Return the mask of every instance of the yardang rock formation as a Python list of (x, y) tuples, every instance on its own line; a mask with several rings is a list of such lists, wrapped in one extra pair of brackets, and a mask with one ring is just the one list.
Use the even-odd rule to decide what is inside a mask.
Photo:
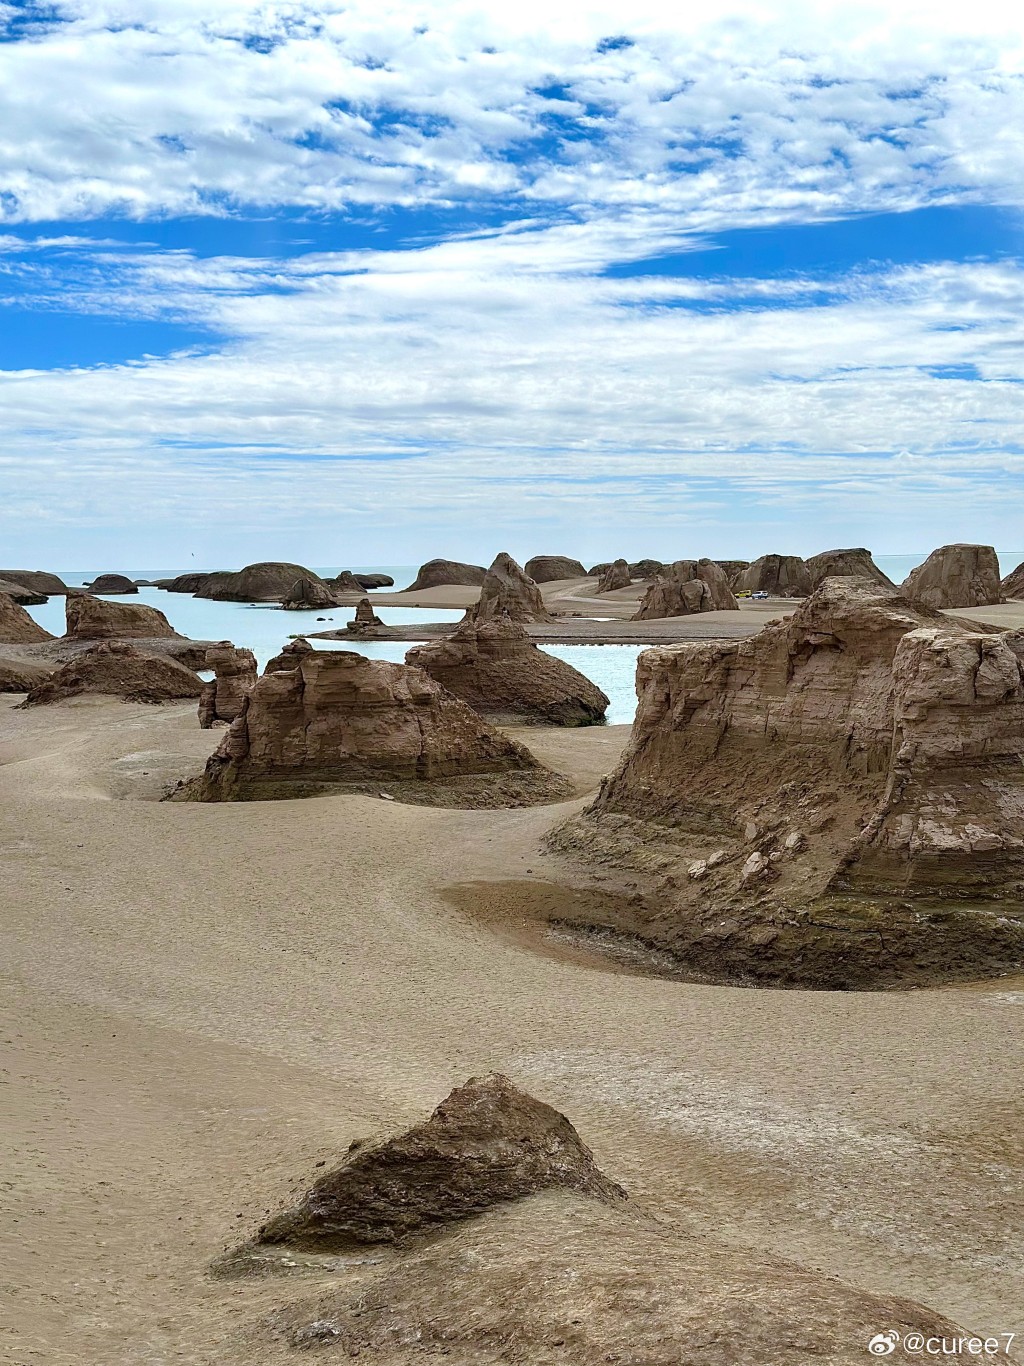
[(542, 583), (586, 577), (586, 570), (580, 561), (565, 556), (535, 556), (525, 563), (524, 572), (538, 584)]
[(555, 845), (639, 872), (652, 909), (624, 914), (618, 928), (666, 947), (693, 971), (715, 977), (806, 986), (869, 987), (990, 975), (1024, 963), (1024, 632), (979, 635), (894, 593), (842, 578), (829, 580), (788, 620), (741, 642), (678, 645), (644, 652), (638, 664), (639, 707), (630, 744), (590, 810), (553, 837)]
[(205, 774), (181, 795), (194, 800), (253, 800), (305, 796), (364, 784), (399, 783), (410, 800), (431, 800), (430, 787), (440, 801), (444, 782), (451, 787), (448, 797), (458, 797), (455, 780), (473, 780), (468, 789), (470, 805), (494, 804), (488, 799), (489, 783), (498, 797), (506, 793), (500, 779), (507, 779), (511, 790), (518, 780), (525, 798), (547, 798), (558, 783), (525, 748), (500, 733), (417, 668), (370, 659), (349, 651), (316, 651), (299, 642), (270, 665), (244, 699), (241, 711), (206, 766)]
[(739, 572), (733, 585), (734, 591), (765, 592), (774, 597), (807, 597), (812, 590), (811, 577), (806, 564), (801, 557), (789, 555), (769, 554), (761, 557)]
[(435, 559), (425, 563), (421, 566), (413, 583), (404, 592), (420, 591), (441, 586), (482, 586), (487, 572), (484, 567), (440, 559)]
[(716, 563), (708, 559), (679, 561), (670, 566), (666, 576), (655, 580), (647, 591), (632, 619), (637, 621), (667, 618), (717, 610), (738, 610), (739, 605), (729, 586), (725, 571)]
[(194, 672), (169, 657), (149, 654), (124, 641), (104, 641), (77, 655), (31, 691), (22, 705), (28, 707), (53, 703), (83, 694), (100, 694), (120, 697), (127, 701), (154, 703), (195, 698), (202, 692), (203, 684)]
[(157, 609), (141, 603), (110, 603), (87, 594), (79, 594), (66, 597), (66, 637), (75, 640), (127, 639), (184, 639), (171, 626), (164, 614)]
[(480, 622), (504, 619), (520, 622), (550, 622), (554, 619), (545, 606), (540, 590), (510, 555), (502, 551), (496, 558), (486, 573), (477, 604), (467, 611), (467, 618)]
[(902, 591), (907, 597), (936, 609), (965, 608), (995, 604), (1003, 600), (999, 566), (995, 550), (990, 546), (967, 544), (950, 544), (933, 551), (924, 562), (913, 570), (902, 585)]
[(204, 683), (198, 709), (200, 727), (210, 729), (217, 720), (231, 722), (241, 713), (244, 697), (254, 688), (258, 675), (257, 661), (252, 651), (244, 648), (237, 648), (229, 641), (223, 641), (206, 651), (205, 669), (214, 671), (215, 678)]
[(601, 1173), (591, 1154), (565, 1116), (515, 1087), (506, 1076), (492, 1074), (471, 1079), (451, 1092), (426, 1121), (385, 1142), (358, 1146), (339, 1166), (323, 1175), (294, 1207), (274, 1217), (259, 1230), (255, 1243), (312, 1251), (335, 1252), (382, 1244), (397, 1245), (483, 1214), (489, 1208), (556, 1187), (612, 1202), (626, 1200), (625, 1192)]
[(534, 646), (522, 625), (504, 618), (492, 622), (463, 621), (451, 637), (411, 649), (406, 656), (407, 663), (418, 667), (477, 712), (501, 724), (531, 723), (572, 726), (593, 724), (602, 721), (610, 701), (600, 689), (570, 665)]

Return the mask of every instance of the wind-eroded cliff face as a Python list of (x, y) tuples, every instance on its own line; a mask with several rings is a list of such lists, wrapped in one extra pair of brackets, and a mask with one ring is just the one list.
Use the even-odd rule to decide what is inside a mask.
[(610, 700), (596, 685), (568, 664), (534, 646), (522, 624), (503, 618), (493, 622), (463, 621), (451, 637), (414, 648), (407, 653), (407, 662), (420, 668), (479, 713), (503, 724), (589, 725), (602, 721)]
[(639, 874), (639, 890), (654, 900), (629, 928), (671, 948), (702, 973), (809, 985), (881, 985), (924, 978), (976, 975), (1007, 968), (1024, 959), (1024, 921), (1020, 920), (1024, 857), (1024, 634), (979, 635), (893, 593), (850, 579), (830, 579), (786, 622), (768, 627), (754, 638), (725, 644), (690, 644), (646, 651), (638, 663), (639, 706), (631, 744), (590, 810), (556, 834), (553, 842)]
[[(204, 776), (183, 795), (200, 800), (244, 800), (302, 796), (367, 782), (421, 785), (469, 777), (504, 775), (552, 778), (524, 747), (506, 737), (417, 668), (369, 659), (350, 651), (321, 652), (309, 649), (274, 661), (242, 700), (242, 709), (209, 761)], [(467, 805), (492, 804), (471, 798)]]

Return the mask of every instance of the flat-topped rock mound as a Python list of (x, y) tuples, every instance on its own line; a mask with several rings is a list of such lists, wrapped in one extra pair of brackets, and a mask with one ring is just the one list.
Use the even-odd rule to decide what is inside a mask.
[(555, 846), (631, 870), (649, 899), (643, 910), (625, 911), (618, 928), (667, 949), (698, 975), (804, 986), (871, 987), (986, 976), (1024, 963), (1024, 633), (980, 634), (904, 597), (849, 578), (830, 579), (788, 620), (741, 642), (678, 645), (646, 651), (638, 662), (639, 706), (630, 744), (590, 810), (554, 835)]
[(514, 805), (565, 794), (567, 784), (545, 770), (525, 748), (498, 731), (418, 668), (369, 659), (350, 651), (315, 651), (299, 640), (269, 666), (243, 700), (242, 709), (208, 763), (204, 775), (178, 795), (191, 801), (260, 800), (317, 795), (334, 790), (377, 792), (381, 784), (408, 801), (453, 805)]
[[(322, 580), (303, 577), (295, 582), (282, 599), (282, 607), (287, 610), (307, 610), (330, 609), (340, 605), (339, 593), (354, 590), (348, 589), (336, 589)], [(361, 591), (356, 584), (354, 591)]]
[(117, 573), (106, 573), (99, 576), (88, 585), (89, 593), (101, 595), (138, 594), (138, 585), (128, 577)]
[(969, 544), (950, 544), (936, 550), (903, 581), (902, 590), (906, 596), (936, 609), (963, 608), (996, 604), (1004, 600), (998, 561), (994, 547)]
[(509, 554), (501, 552), (485, 574), (478, 603), (467, 611), (467, 618), (479, 622), (505, 619), (521, 622), (550, 622), (554, 619), (547, 609), (538, 587)]
[(697, 561), (689, 560), (678, 561), (670, 566), (665, 576), (651, 584), (632, 620), (637, 621), (668, 618), (704, 612), (724, 610), (739, 610), (739, 604), (730, 587), (726, 573), (717, 563), (705, 558)]
[(0, 643), (13, 644), (32, 644), (54, 640), (53, 636), (37, 623), (21, 604), (17, 603), (10, 594), (0, 592)]
[(561, 1189), (607, 1201), (624, 1201), (626, 1192), (600, 1172), (591, 1153), (565, 1116), (516, 1087), (505, 1075), (493, 1074), (472, 1078), (449, 1094), (425, 1121), (399, 1135), (378, 1142), (356, 1145), (339, 1165), (321, 1176), (296, 1205), (268, 1220), (243, 1252), (262, 1246), (331, 1253), (382, 1245), (399, 1245), (477, 1217), (490, 1208), (551, 1189)]
[(442, 559), (435, 559), (422, 564), (415, 579), (403, 592), (414, 592), (442, 586), (482, 586), (487, 572), (485, 567)]
[(0, 579), (17, 584), (30, 591), (48, 596), (57, 596), (64, 595), (68, 589), (58, 575), (43, 571), (0, 569)]
[(145, 604), (111, 603), (87, 594), (68, 595), (66, 602), (66, 638), (73, 640), (129, 639), (184, 639), (172, 628), (165, 615), (157, 609)]
[(79, 654), (54, 672), (43, 682), (32, 688), (22, 706), (27, 707), (50, 704), (85, 694), (100, 694), (120, 697), (127, 701), (154, 703), (198, 698), (203, 688), (201, 680), (183, 665), (164, 655), (148, 655), (125, 641), (104, 641)]
[(801, 557), (791, 555), (769, 554), (760, 557), (738, 573), (732, 585), (735, 592), (764, 592), (773, 597), (807, 597), (812, 591), (811, 577), (805, 562)]
[(47, 601), (47, 595), (36, 591), (21, 584), (10, 580), (0, 578), (0, 594), (4, 594), (20, 606), (41, 605)]
[(632, 581), (628, 564), (625, 559), (620, 558), (608, 565), (601, 575), (596, 590), (600, 594), (613, 592), (629, 587)]
[[(154, 580), (154, 586), (165, 591), (179, 593), (196, 595), (206, 583), (214, 575), (210, 572), (188, 572), (169, 578)], [(226, 571), (218, 571), (218, 577), (222, 577)]]
[(205, 669), (214, 671), (214, 678), (204, 683), (198, 707), (200, 726), (205, 729), (211, 728), (216, 721), (232, 722), (241, 713), (243, 700), (255, 685), (258, 675), (257, 661), (253, 652), (248, 649), (235, 647), (230, 641), (223, 641), (207, 649), (204, 663)]
[(325, 581), (332, 594), (340, 596), (361, 595), (365, 592), (365, 588), (359, 577), (346, 570)]
[(806, 564), (812, 591), (817, 589), (827, 577), (857, 577), (890, 589), (896, 586), (875, 563), (869, 550), (862, 547), (823, 551), (807, 559)]
[(288, 562), (259, 562), (247, 566), (236, 572), (220, 572), (208, 574), (195, 591), (196, 596), (215, 600), (249, 602), (281, 602), (300, 579), (322, 584), (322, 578), (304, 566)]
[(536, 556), (525, 562), (524, 571), (537, 584), (586, 577), (586, 571), (581, 562), (570, 557), (560, 556)]
[(395, 582), (393, 577), (385, 573), (376, 573), (362, 574), (358, 573), (352, 575), (359, 587), (364, 590), (371, 590), (394, 586)]
[(603, 721), (610, 700), (597, 686), (570, 665), (536, 647), (521, 624), (504, 618), (491, 622), (463, 621), (450, 638), (412, 648), (406, 656), (407, 663), (423, 669), (430, 677), (482, 715), (505, 724), (588, 725)]
[(1024, 600), (1024, 561), (1002, 580), (1001, 587), (1004, 599), (1017, 601)]
[[(364, 1359), (393, 1366), (422, 1366), (441, 1359), (449, 1366), (787, 1366), (861, 1366), (893, 1345), (891, 1360), (907, 1366), (917, 1359), (899, 1346), (905, 1339), (930, 1341), (936, 1350), (926, 1358), (943, 1366), (971, 1366), (976, 1335), (925, 1306), (903, 1298), (860, 1290), (820, 1271), (808, 1270), (747, 1247), (724, 1247), (653, 1220), (627, 1202), (611, 1202), (553, 1189), (497, 1206), (409, 1249), (361, 1254), (358, 1284), (335, 1277), (327, 1293), (306, 1296), (271, 1315), (264, 1331), (275, 1348), (322, 1349), (325, 1361)], [(999, 1339), (999, 1362), (1014, 1366)], [(308, 1264), (309, 1254), (296, 1253), (294, 1259)]]

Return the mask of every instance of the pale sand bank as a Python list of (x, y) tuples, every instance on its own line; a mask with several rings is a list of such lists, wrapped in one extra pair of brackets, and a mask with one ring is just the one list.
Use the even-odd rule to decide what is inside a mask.
[[(579, 802), (511, 811), (447, 811), (355, 797), (209, 807), (157, 803), (163, 783), (197, 770), (221, 735), (198, 730), (192, 706), (149, 708), (95, 699), (24, 713), (0, 698), (0, 831), (4, 860), (2, 903), (3, 1174), (1, 1355), (17, 1363), (257, 1363), (280, 1358), (244, 1338), (258, 1318), (294, 1293), (279, 1282), (212, 1282), (203, 1275), (207, 1261), (307, 1183), (317, 1161), (334, 1161), (354, 1138), (414, 1122), (466, 1076), (497, 1068), (569, 1114), (604, 1169), (665, 1220), (736, 1248), (788, 1258), (870, 1290), (908, 1295), (981, 1332), (1023, 1331), (1024, 1277), (1019, 1232), (1024, 1216), (1024, 982), (875, 996), (694, 986), (612, 971), (536, 950), (456, 908), (444, 890), (454, 884), (559, 880), (559, 861), (538, 851), (542, 834)], [(522, 733), (542, 758), (593, 788), (627, 738), (626, 727)]]

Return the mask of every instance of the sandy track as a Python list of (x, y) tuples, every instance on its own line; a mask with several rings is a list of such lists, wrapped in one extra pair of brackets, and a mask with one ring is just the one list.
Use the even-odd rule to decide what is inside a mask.
[[(636, 978), (535, 951), (454, 908), (443, 892), (451, 883), (559, 878), (558, 861), (537, 851), (544, 831), (577, 804), (502, 812), (445, 811), (355, 797), (231, 806), (166, 805), (154, 801), (164, 783), (198, 768), (220, 735), (197, 730), (191, 707), (146, 708), (96, 699), (22, 714), (0, 703), (0, 818), (4, 1061), (0, 1122), (5, 1148), (0, 1280), (12, 1309), (0, 1326), (0, 1349), (15, 1363), (254, 1362), (238, 1333), (282, 1297), (277, 1285), (208, 1283), (204, 1262), (360, 1135), (413, 1121), (467, 1075), (498, 1067), (569, 1114), (605, 1169), (667, 1218), (745, 1249), (766, 1249), (873, 1290), (910, 1295), (981, 1332), (1024, 1330), (1022, 1087), (1024, 983), (882, 995), (753, 991)], [(528, 733), (539, 754), (591, 786), (615, 759), (625, 728)]]

